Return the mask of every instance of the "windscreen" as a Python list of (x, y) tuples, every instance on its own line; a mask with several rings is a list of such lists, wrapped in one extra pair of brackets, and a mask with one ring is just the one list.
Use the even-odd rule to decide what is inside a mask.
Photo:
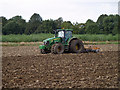
[(64, 37), (64, 31), (59, 31), (58, 33), (58, 37)]

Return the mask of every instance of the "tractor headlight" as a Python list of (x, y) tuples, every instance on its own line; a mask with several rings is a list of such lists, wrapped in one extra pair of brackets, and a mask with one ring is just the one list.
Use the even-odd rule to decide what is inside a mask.
[(45, 41), (44, 44), (44, 45), (48, 45), (49, 43), (49, 41)]

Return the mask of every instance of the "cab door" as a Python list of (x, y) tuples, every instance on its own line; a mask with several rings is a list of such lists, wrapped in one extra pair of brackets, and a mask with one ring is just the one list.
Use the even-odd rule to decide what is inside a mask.
[(66, 43), (68, 39), (72, 37), (72, 32), (70, 31), (66, 31), (65, 34), (65, 41)]

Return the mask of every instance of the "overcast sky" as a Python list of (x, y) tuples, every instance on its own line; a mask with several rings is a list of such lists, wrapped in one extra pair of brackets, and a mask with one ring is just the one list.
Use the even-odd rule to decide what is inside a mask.
[(86, 22), (87, 19), (91, 19), (95, 21), (96, 21), (98, 17), (102, 14), (117, 14), (118, 12), (118, 1), (120, 0), (0, 0), (0, 16), (4, 16), (8, 19), (12, 17), (17, 15), (21, 15), (23, 18), (24, 20), (25, 18), (27, 22), (33, 13), (38, 13), (44, 19), (42, 20), (50, 19), (50, 18), (55, 20), (56, 19), (60, 17), (63, 17), (63, 20), (66, 21), (77, 22), (82, 23)]

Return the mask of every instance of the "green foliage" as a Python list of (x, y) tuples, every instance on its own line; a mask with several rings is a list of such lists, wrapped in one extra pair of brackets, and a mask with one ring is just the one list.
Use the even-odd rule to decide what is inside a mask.
[(108, 17), (108, 15), (104, 14), (106, 15), (103, 14), (102, 16), (101, 14), (97, 21), (96, 23), (97, 23), (99, 30), (100, 35), (101, 34), (104, 33), (103, 29), (104, 31), (103, 21), (105, 17)]
[(21, 26), (17, 23), (13, 21), (8, 22), (3, 28), (3, 31), (2, 31), (4, 35), (13, 34), (22, 34), (23, 33), (22, 30)]
[(35, 13), (31, 16), (31, 17), (29, 21), (31, 23), (38, 22), (42, 22), (42, 18), (39, 14)]
[(26, 27), (25, 34), (30, 34), (35, 33), (35, 32), (39, 26), (42, 22), (42, 17), (38, 14), (34, 13), (31, 17)]
[(43, 21), (41, 25), (39, 25), (39, 26), (35, 32), (36, 33), (53, 33), (53, 30), (57, 29), (56, 28), (56, 22), (55, 24), (54, 20), (50, 19), (51, 20), (47, 20)]
[(110, 35), (98, 34), (85, 34), (81, 35), (73, 35), (76, 37), (84, 41), (118, 41), (119, 40), (118, 35), (119, 34), (114, 35), (108, 34)]
[(35, 13), (30, 17), (30, 18), (29, 22), (27, 22), (21, 17), (23, 16), (15, 16), (11, 18), (8, 20), (4, 17), (2, 17), (2, 30), (4, 35), (13, 34), (26, 34), (30, 35), (30, 34), (47, 33), (54, 33), (53, 30), (58, 29), (64, 28), (65, 29), (73, 29), (73, 33), (76, 34), (105, 34), (109, 35), (110, 34), (115, 35), (119, 33), (120, 27), (120, 16), (118, 15), (108, 15), (104, 14), (99, 16), (97, 22), (92, 21), (94, 20), (89, 19), (85, 22), (87, 23), (81, 23), (75, 22), (77, 23), (72, 23), (69, 21), (63, 21), (63, 18), (61, 17), (57, 18), (59, 19), (54, 20), (50, 19), (46, 20), (42, 20), (42, 18), (39, 14)]
[[(12, 21), (16, 22), (21, 28), (21, 31), (17, 34), (23, 34), (26, 28), (26, 22), (23, 18), (22, 20), (22, 16), (16, 16), (12, 18), (9, 20), (9, 22)], [(16, 30), (17, 30), (17, 29), (16, 28)]]
[(3, 17), (4, 16), (0, 17), (1, 18), (2, 18), (2, 27), (4, 27), (6, 25), (7, 21), (6, 17)]
[[(48, 33), (50, 34), (40, 33), (42, 34), (38, 34), (24, 35), (26, 34), (21, 35), (17, 34), (19, 35), (11, 35), (13, 34), (9, 35), (2, 35), (2, 41), (5, 42), (34, 42), (43, 41), (45, 39), (49, 38), (54, 37), (54, 34)], [(84, 41), (116, 41), (120, 40), (119, 37), (118, 39), (119, 34), (114, 35), (110, 34), (109, 35), (99, 34), (100, 35), (94, 34), (81, 34), (83, 35), (79, 34), (73, 34), (73, 36), (78, 38)]]
[(85, 25), (85, 30), (86, 34), (98, 34), (99, 33), (99, 29), (97, 24), (93, 21), (89, 19), (88, 19)]
[(2, 35), (2, 41), (5, 42), (31, 42), (42, 41), (47, 38), (53, 37), (54, 35), (55, 34), (50, 34), (40, 33), (42, 34), (38, 34), (24, 35), (26, 34), (20, 35), (21, 34), (16, 35), (10, 34), (12, 35)]
[(63, 18), (61, 17), (59, 17), (56, 21), (55, 19), (56, 27), (59, 29), (61, 29), (61, 26), (63, 22)]
[(73, 26), (73, 33), (76, 34), (85, 34), (85, 24), (84, 23), (80, 23), (80, 25), (77, 21)]
[(120, 27), (120, 24), (118, 24), (120, 21), (119, 20), (120, 16), (118, 15), (108, 15), (110, 16), (106, 15), (102, 15), (98, 18), (97, 23), (99, 27), (100, 33), (105, 34), (113, 34), (114, 35), (118, 33), (118, 30), (120, 30), (120, 28), (117, 27)]
[(11, 34), (23, 34), (26, 27), (26, 21), (24, 19), (23, 20), (21, 16), (16, 16), (8, 20), (4, 17), (2, 17), (2, 21), (3, 25), (2, 32), (4, 35)]
[(66, 29), (70, 29), (74, 27), (73, 26), (71, 22), (70, 21), (66, 21), (62, 23), (61, 27)]

